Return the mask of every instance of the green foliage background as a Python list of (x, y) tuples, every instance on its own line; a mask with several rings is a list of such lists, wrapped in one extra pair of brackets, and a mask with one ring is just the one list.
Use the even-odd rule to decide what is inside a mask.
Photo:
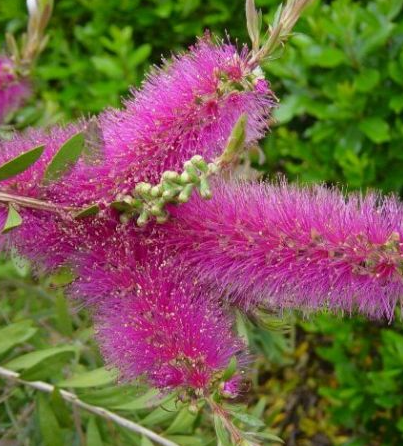
[[(313, 3), (298, 25), (298, 33), (277, 60), (270, 62), (264, 67), (281, 102), (271, 134), (262, 144), (266, 160), (253, 159), (254, 166), (268, 176), (284, 173), (290, 180), (327, 182), (351, 189), (379, 188), (385, 192), (403, 193), (403, 0), (333, 0)], [(239, 401), (240, 409), (262, 420), (290, 446), (397, 446), (403, 444), (403, 331), (399, 314), (392, 324), (322, 315), (305, 320), (289, 315), (285, 325), (268, 320), (269, 330), (239, 321), (257, 358), (251, 370), (252, 386)], [(56, 0), (55, 12), (49, 26), (50, 42), (35, 71), (36, 97), (16, 117), (17, 126), (47, 125), (98, 112), (107, 106), (118, 106), (129, 85), (139, 86), (149, 65), (185, 48), (207, 28), (222, 37), (226, 31), (241, 43), (247, 41), (242, 0)], [(168, 400), (163, 409), (152, 407), (153, 395), (135, 395), (136, 389), (113, 386), (111, 375), (100, 369), (95, 376), (84, 374), (102, 366), (92, 335), (89, 317), (85, 312), (71, 313), (60, 286), (69, 279), (62, 273), (51, 278), (32, 277), (28, 266), (18, 259), (0, 264), (0, 321), (3, 328), (0, 332), (0, 363), (23, 373), (25, 379), (40, 379), (73, 389), (86, 401), (116, 410), (184, 445), (215, 445), (209, 415), (191, 416)], [(0, 444), (57, 446), (86, 444), (90, 446), (131, 444), (149, 446), (148, 440), (83, 413), (75, 414), (61, 402), (57, 392), (50, 398), (36, 396), (25, 388), (3, 385), (0, 392)], [(21, 32), (27, 23), (23, 0), (0, 0), (0, 28), (17, 33)], [(263, 9), (265, 22), (269, 22), (278, 2), (274, 0), (255, 1)], [(42, 350), (34, 362), (21, 354)], [(78, 381), (64, 380), (80, 375)]]

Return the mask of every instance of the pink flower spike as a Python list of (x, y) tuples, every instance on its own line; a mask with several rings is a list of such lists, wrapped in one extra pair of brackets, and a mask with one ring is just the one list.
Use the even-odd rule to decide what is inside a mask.
[(331, 309), (351, 312), (355, 310), (375, 318), (393, 318), (393, 310), (403, 295), (403, 205), (394, 198), (382, 198), (373, 194), (365, 196), (354, 194), (346, 197), (339, 191), (319, 186), (302, 188), (284, 183), (278, 184), (254, 184), (218, 181), (213, 187), (213, 199), (207, 202), (196, 197), (186, 205), (171, 209), (172, 217), (170, 222), (159, 230), (162, 240), (157, 237), (157, 243), (170, 246), (177, 254), (180, 260), (188, 265), (189, 273), (208, 286), (244, 308), (250, 309), (258, 305), (307, 310)]

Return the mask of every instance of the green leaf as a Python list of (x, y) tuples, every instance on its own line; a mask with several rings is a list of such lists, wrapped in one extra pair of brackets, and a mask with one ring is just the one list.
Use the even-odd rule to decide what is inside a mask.
[(55, 318), (57, 327), (62, 334), (69, 337), (73, 335), (73, 327), (72, 318), (70, 314), (68, 305), (65, 297), (62, 292), (58, 292), (55, 298)]
[[(133, 385), (128, 386), (116, 386), (112, 387), (90, 388), (76, 388), (79, 398), (90, 404), (104, 407), (112, 409), (116, 409), (120, 410), (121, 406), (129, 405), (137, 396), (140, 392), (144, 393), (144, 388), (140, 387), (136, 387)], [(160, 402), (159, 399), (156, 404)]]
[(166, 438), (181, 446), (202, 446), (211, 445), (211, 446), (215, 445), (215, 442), (210, 438), (208, 439), (204, 437), (201, 437), (199, 432), (197, 432), (197, 437), (193, 435), (167, 435)]
[(144, 43), (146, 44), (141, 45), (132, 52), (132, 53), (129, 57), (129, 62), (131, 66), (135, 67), (146, 61), (150, 54), (151, 54), (152, 46), (148, 43)]
[(389, 125), (386, 121), (381, 118), (377, 117), (371, 117), (363, 120), (359, 125), (360, 130), (372, 141), (378, 144), (389, 141), (390, 139), (390, 129)]
[(243, 148), (245, 142), (246, 134), (247, 116), (244, 112), (239, 118), (235, 124), (228, 139), (226, 146), (219, 160), (225, 164), (230, 163), (237, 157)]
[(37, 331), (37, 329), (32, 327), (32, 321), (27, 320), (14, 323), (5, 327), (0, 330), (0, 354), (4, 353), (11, 348), (26, 341), (32, 337)]
[(26, 370), (35, 366), (41, 362), (53, 356), (57, 355), (61, 353), (76, 353), (76, 347), (72, 346), (62, 346), (60, 347), (55, 347), (36, 351), (25, 354), (14, 359), (7, 363), (6, 367), (14, 371)]
[(82, 132), (81, 132), (74, 135), (63, 144), (54, 156), (47, 167), (44, 174), (44, 182), (51, 182), (59, 179), (77, 162), (84, 148), (84, 144), (85, 140)]
[(227, 431), (225, 428), (222, 420), (221, 417), (214, 413), (213, 417), (215, 430), (217, 438), (219, 442), (220, 446), (231, 446), (231, 442)]
[(93, 415), (89, 420), (87, 427), (86, 438), (86, 446), (103, 446), (103, 442), (96, 421), (96, 419)]
[(86, 388), (99, 386), (103, 386), (111, 383), (115, 381), (116, 377), (116, 372), (107, 370), (103, 367), (97, 369), (74, 376), (71, 378), (62, 381), (58, 383), (58, 387), (81, 388)]
[(337, 48), (317, 45), (313, 45), (307, 47), (304, 52), (304, 57), (307, 64), (313, 66), (319, 66), (325, 68), (333, 68), (338, 66), (345, 62), (346, 58), (344, 52)]
[(124, 403), (119, 405), (115, 405), (113, 408), (117, 410), (128, 411), (130, 412), (149, 407), (154, 406), (158, 403), (162, 402), (158, 399), (159, 391), (155, 389), (149, 389), (145, 394), (138, 397), (134, 399), (127, 403)]
[(274, 442), (284, 444), (284, 441), (279, 437), (273, 434), (265, 432), (245, 432), (245, 435), (249, 436), (253, 438), (254, 437), (269, 440), (270, 442)]
[(141, 441), (140, 446), (154, 446), (154, 444), (150, 439), (145, 436), (142, 436), (142, 437)]
[(197, 416), (197, 414), (194, 414), (189, 411), (188, 407), (184, 407), (184, 408), (180, 410), (178, 414), (169, 427), (166, 431), (167, 434), (177, 434), (190, 433)]
[(363, 92), (368, 92), (374, 89), (378, 84), (380, 80), (380, 74), (378, 70), (374, 69), (367, 69), (359, 73), (355, 79), (355, 86), (358, 91)]
[(223, 374), (223, 378), (222, 376), (223, 381), (228, 381), (235, 373), (237, 369), (237, 360), (236, 356), (232, 356), (228, 365)]
[(39, 418), (39, 423), (41, 435), (45, 446), (63, 446), (64, 444), (62, 433), (56, 417), (46, 397), (42, 394), (38, 394), (37, 399), (37, 407)]
[(97, 204), (93, 204), (81, 210), (74, 215), (75, 220), (76, 219), (79, 219), (98, 214), (100, 210), (99, 206)]
[(253, 427), (255, 427), (259, 428), (265, 426), (265, 423), (261, 420), (260, 419), (246, 413), (231, 412), (231, 415), (243, 423)]
[(158, 425), (162, 423), (170, 420), (174, 418), (177, 413), (177, 406), (175, 401), (176, 395), (172, 394), (162, 401), (159, 402), (159, 406), (151, 412), (147, 414), (145, 418), (142, 419), (141, 424), (145, 426), (149, 426)]
[(30, 151), (25, 152), (0, 166), (0, 181), (5, 180), (25, 171), (31, 166), (39, 159), (42, 154), (44, 150), (44, 146), (42, 145), (29, 150)]
[(21, 216), (17, 211), (12, 204), (9, 204), (8, 208), (8, 212), (6, 220), (4, 226), (2, 230), (2, 234), (4, 234), (21, 225), (23, 221)]
[(403, 109), (403, 94), (401, 94), (392, 97), (389, 102), (389, 108), (393, 110), (396, 114), (400, 113)]
[(56, 386), (53, 391), (50, 395), (50, 399), (49, 401), (52, 408), (54, 412), (60, 426), (63, 427), (70, 427), (72, 421), (72, 417), (71, 406), (65, 401), (61, 395), (60, 391)]

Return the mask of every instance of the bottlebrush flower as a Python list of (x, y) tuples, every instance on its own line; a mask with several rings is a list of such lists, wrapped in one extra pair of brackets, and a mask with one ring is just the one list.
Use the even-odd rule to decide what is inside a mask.
[[(97, 335), (104, 357), (109, 365), (118, 368), (122, 380), (130, 381), (144, 376), (153, 385), (163, 389), (172, 388), (181, 388), (194, 391), (206, 393), (218, 386), (223, 372), (228, 365), (232, 356), (239, 354), (244, 345), (232, 332), (232, 320), (211, 296), (202, 292), (198, 286), (169, 266), (169, 260), (158, 264), (155, 258), (149, 262), (131, 269), (128, 276), (122, 277), (118, 275), (119, 267), (115, 266), (114, 274), (117, 281), (110, 289), (110, 297), (100, 301), (95, 316)], [(119, 287), (118, 281), (132, 280), (133, 288)], [(126, 273), (125, 258), (115, 258), (115, 264), (120, 264)], [(111, 272), (108, 264), (106, 269), (98, 274), (107, 276)], [(105, 281), (102, 282), (101, 293), (105, 292)]]
[[(100, 195), (110, 188), (110, 183), (99, 183), (97, 179), (103, 169), (108, 169), (107, 164), (88, 164), (84, 158), (80, 160), (58, 180), (48, 183), (44, 181), (44, 175), (47, 167), (62, 145), (71, 137), (84, 129), (87, 124), (83, 122), (76, 125), (70, 125), (66, 127), (56, 127), (48, 131), (32, 129), (22, 134), (16, 135), (12, 140), (0, 142), (0, 166), (33, 148), (41, 145), (45, 147), (42, 156), (31, 166), (23, 172), (0, 182), (0, 188), (2, 192), (26, 198), (32, 198), (48, 202), (59, 208), (60, 212), (52, 212), (24, 207), (18, 208), (23, 220), (22, 225), (6, 234), (0, 236), (0, 243), (3, 248), (16, 247), (21, 253), (42, 266), (53, 268), (60, 266), (72, 253), (79, 249), (81, 244), (89, 243), (90, 238), (97, 241), (103, 230), (101, 226), (106, 225), (106, 221), (97, 219), (88, 219), (77, 221), (73, 220), (73, 214), (62, 209), (72, 207), (81, 207), (93, 202), (94, 196)], [(4, 223), (7, 212), (6, 204), (0, 204), (0, 220)]]
[(274, 97), (260, 69), (251, 70), (247, 62), (247, 48), (242, 49), (239, 53), (234, 45), (221, 43), (215, 44), (206, 36), (186, 53), (174, 57), (172, 62), (167, 62), (160, 68), (156, 68), (148, 77), (141, 90), (133, 92), (133, 97), (125, 101), (124, 110), (109, 110), (101, 116), (101, 125), (104, 135), (106, 147), (106, 156), (116, 158), (116, 165), (113, 174), (120, 192), (128, 192), (139, 181), (158, 183), (163, 172), (167, 170), (181, 171), (184, 162), (197, 153), (209, 161), (221, 154), (232, 129), (241, 114), (246, 113), (248, 120), (246, 144), (253, 143), (263, 136), (267, 129), (267, 119), (274, 104)]
[(31, 92), (27, 80), (20, 80), (15, 72), (14, 64), (8, 57), (0, 55), (0, 123), (4, 120), (7, 115), (22, 105), (23, 101), (28, 98)]
[(395, 305), (403, 295), (403, 205), (394, 198), (381, 198), (375, 194), (364, 196), (353, 194), (346, 198), (341, 192), (323, 187), (302, 188), (285, 184), (216, 183), (212, 200), (207, 202), (195, 196), (188, 204), (171, 209), (172, 218), (168, 224), (158, 228), (164, 239), (158, 241), (174, 250), (180, 260), (188, 265), (188, 274), (200, 280), (245, 308), (261, 305), (297, 308), (302, 310), (328, 308), (351, 312), (355, 309), (370, 316), (392, 318)]

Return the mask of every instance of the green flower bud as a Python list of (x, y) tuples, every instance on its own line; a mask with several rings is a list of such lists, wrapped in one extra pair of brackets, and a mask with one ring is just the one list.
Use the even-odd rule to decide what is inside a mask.
[(180, 176), (180, 182), (183, 184), (187, 184), (191, 182), (191, 176), (187, 173), (189, 172), (183, 172)]
[(206, 177), (202, 177), (200, 181), (200, 194), (202, 198), (207, 199), (211, 199), (212, 197), (212, 192), (208, 181)]
[(125, 213), (124, 213), (119, 216), (119, 218), (121, 223), (124, 224), (128, 224), (131, 218), (129, 214)]
[(169, 215), (166, 211), (164, 214), (157, 216), (156, 220), (157, 222), (157, 223), (161, 224), (165, 223), (168, 219)]
[(134, 190), (135, 194), (138, 195), (148, 195), (150, 192), (152, 186), (151, 185), (151, 184), (143, 182), (141, 182), (137, 184)]
[(146, 211), (141, 212), (141, 213), (137, 220), (137, 225), (141, 227), (146, 225), (149, 219), (149, 215), (148, 211), (144, 210)]
[(167, 189), (163, 192), (162, 197), (164, 200), (168, 201), (174, 198), (177, 194), (180, 189), (176, 188), (169, 188), (171, 189)]
[(203, 157), (199, 155), (196, 155), (191, 158), (191, 163), (201, 171), (202, 172), (207, 174), (208, 168), (206, 161), (203, 158)]
[(180, 175), (176, 172), (172, 171), (165, 171), (162, 175), (162, 179), (168, 181), (172, 181), (174, 182), (178, 180), (179, 176)]
[(197, 170), (191, 161), (186, 161), (184, 164), (184, 168), (190, 177), (191, 180), (195, 182), (198, 182), (199, 178), (199, 175)]
[(188, 202), (191, 196), (194, 186), (193, 184), (187, 184), (180, 193), (178, 197), (178, 202), (183, 203), (184, 203)]
[(161, 196), (162, 194), (162, 186), (160, 185), (156, 185), (151, 188), (150, 193), (151, 197), (156, 198)]
[(208, 172), (211, 174), (215, 174), (219, 172), (219, 166), (215, 163), (209, 163), (208, 166)]
[(164, 201), (160, 200), (159, 200), (151, 207), (150, 212), (152, 215), (156, 216), (160, 216), (164, 214), (163, 206), (165, 205)]

